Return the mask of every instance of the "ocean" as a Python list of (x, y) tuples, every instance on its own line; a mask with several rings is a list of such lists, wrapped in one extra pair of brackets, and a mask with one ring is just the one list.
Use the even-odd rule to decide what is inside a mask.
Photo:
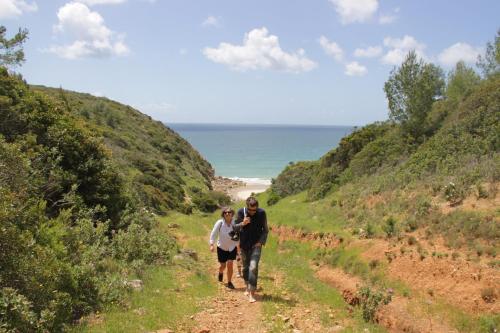
[(337, 146), (341, 138), (353, 131), (354, 127), (350, 126), (310, 126), (288, 125), (270, 125), (184, 124), (177, 123), (167, 125), (178, 133), (184, 138), (210, 162), (215, 169), (216, 175), (231, 178), (237, 178), (245, 181), (269, 183), (271, 179), (275, 177), (291, 162), (310, 160), (316, 160), (330, 150)]

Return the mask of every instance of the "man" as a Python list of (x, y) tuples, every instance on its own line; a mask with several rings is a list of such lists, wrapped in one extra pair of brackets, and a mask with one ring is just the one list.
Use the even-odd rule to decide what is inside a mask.
[(240, 232), (240, 241), (241, 255), (243, 263), (243, 276), (247, 288), (245, 294), (249, 296), (249, 300), (252, 304), (256, 301), (255, 296), (255, 292), (257, 288), (258, 270), (258, 266), (261, 255), (262, 247), (266, 242), (268, 234), (268, 230), (266, 214), (264, 209), (258, 207), (258, 202), (256, 198), (251, 196), (246, 201), (246, 207), (238, 210), (236, 221), (235, 230)]

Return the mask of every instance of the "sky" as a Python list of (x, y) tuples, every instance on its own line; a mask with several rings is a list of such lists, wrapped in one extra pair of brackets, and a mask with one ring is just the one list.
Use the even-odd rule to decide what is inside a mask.
[(228, 123), (261, 124), (362, 125), (388, 118), (388, 111), (383, 86), (393, 68), (400, 64), (409, 50), (414, 49), (425, 61), (437, 64), (448, 72), (459, 59), (473, 66), (479, 53), (483, 53), (487, 42), (492, 41), (500, 24), (500, 0), (251, 0), (0, 0), (0, 25), (6, 26), (9, 37), (20, 27), (29, 29), (29, 40), (25, 43), (26, 63), (17, 69), (29, 83), (57, 87), (106, 97), (134, 107), (158, 120), (168, 123)]

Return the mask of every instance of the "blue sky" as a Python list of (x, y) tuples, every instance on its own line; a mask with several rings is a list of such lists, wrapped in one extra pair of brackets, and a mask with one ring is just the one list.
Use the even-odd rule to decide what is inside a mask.
[(420, 56), (449, 70), (457, 60), (462, 59), (473, 65), (477, 56), (500, 27), (500, 0), (465, 1), (461, 0), (254, 0), (250, 1), (228, 0), (0, 0), (0, 22), (11, 34), (21, 26), (30, 30), (30, 38), (25, 46), (27, 61), (19, 70), (31, 84), (40, 84), (104, 96), (133, 106), (159, 120), (166, 122), (361, 125), (387, 118), (387, 106), (382, 86), (391, 70), (410, 49), (416, 49)]

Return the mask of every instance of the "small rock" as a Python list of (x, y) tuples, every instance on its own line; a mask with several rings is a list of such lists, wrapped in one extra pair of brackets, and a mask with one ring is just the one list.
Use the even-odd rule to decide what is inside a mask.
[(127, 286), (134, 289), (142, 289), (143, 285), (143, 281), (141, 280), (135, 279), (137, 280), (126, 281), (123, 283)]
[(196, 261), (198, 260), (198, 255), (196, 251), (191, 249), (185, 249), (181, 250), (181, 253), (185, 255), (190, 257)]
[(201, 329), (201, 330), (197, 332), (200, 333), (210, 333), (211, 332), (210, 329), (206, 328), (203, 328), (205, 329)]
[(170, 223), (166, 226), (169, 228), (179, 228), (180, 226), (179, 224), (175, 223)]
[(144, 315), (146, 312), (147, 311), (143, 308), (137, 308), (139, 309), (134, 309), (133, 312), (134, 313), (140, 316)]

